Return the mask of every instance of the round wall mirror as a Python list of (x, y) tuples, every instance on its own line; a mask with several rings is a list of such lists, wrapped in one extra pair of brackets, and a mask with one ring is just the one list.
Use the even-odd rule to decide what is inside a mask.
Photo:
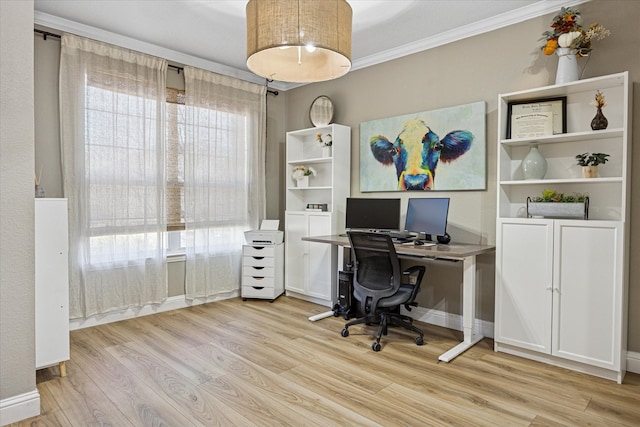
[(309, 113), (309, 116), (312, 124), (317, 127), (321, 126), (325, 126), (331, 123), (333, 118), (334, 111), (334, 107), (332, 102), (330, 98), (323, 95), (318, 97), (312, 102)]

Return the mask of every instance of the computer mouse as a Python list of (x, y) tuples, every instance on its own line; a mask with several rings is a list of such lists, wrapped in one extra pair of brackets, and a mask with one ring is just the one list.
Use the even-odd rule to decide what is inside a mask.
[(421, 240), (416, 240), (418, 239), (414, 240), (414, 245), (417, 246), (423, 245), (425, 243)]

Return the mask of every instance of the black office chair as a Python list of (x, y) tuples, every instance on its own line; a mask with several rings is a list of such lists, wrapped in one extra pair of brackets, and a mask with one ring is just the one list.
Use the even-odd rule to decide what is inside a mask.
[[(359, 303), (359, 315), (363, 316), (347, 323), (341, 333), (344, 338), (349, 335), (349, 327), (358, 324), (379, 324), (376, 340), (372, 345), (373, 351), (380, 351), (381, 347), (380, 340), (382, 335), (387, 335), (389, 325), (399, 325), (420, 335), (414, 339), (417, 345), (424, 345), (423, 332), (413, 325), (413, 321), (411, 317), (400, 314), (399, 306), (404, 305), (406, 309), (410, 311), (412, 306), (417, 306), (415, 299), (425, 272), (425, 266), (413, 266), (401, 272), (400, 263), (391, 236), (385, 234), (365, 232), (348, 232), (354, 264), (353, 286), (354, 296)], [(415, 284), (408, 283), (410, 275), (415, 277)]]

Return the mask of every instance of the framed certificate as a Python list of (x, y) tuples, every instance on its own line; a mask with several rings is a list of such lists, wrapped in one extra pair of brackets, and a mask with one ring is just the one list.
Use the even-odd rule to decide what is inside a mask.
[(506, 139), (531, 138), (566, 133), (566, 97), (549, 98), (509, 102), (507, 110), (507, 122)]

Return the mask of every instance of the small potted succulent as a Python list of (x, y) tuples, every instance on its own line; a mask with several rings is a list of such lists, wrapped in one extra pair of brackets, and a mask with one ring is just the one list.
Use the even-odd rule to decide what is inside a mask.
[(527, 197), (527, 216), (531, 217), (535, 216), (555, 218), (579, 218), (588, 219), (588, 212), (589, 198), (587, 194), (583, 193), (577, 193), (565, 194), (549, 189), (545, 189), (540, 196)]
[(598, 177), (598, 165), (605, 164), (608, 160), (609, 154), (601, 153), (583, 153), (575, 156), (578, 165), (582, 167), (583, 178), (594, 178)]

